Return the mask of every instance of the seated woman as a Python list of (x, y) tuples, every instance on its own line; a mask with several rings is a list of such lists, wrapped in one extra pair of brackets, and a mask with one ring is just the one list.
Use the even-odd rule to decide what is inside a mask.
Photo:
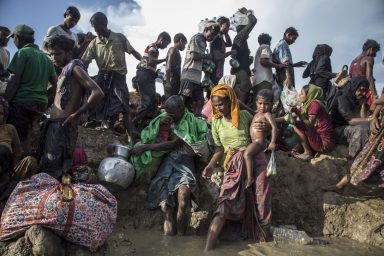
[(195, 173), (194, 159), (195, 153), (188, 144), (193, 143), (193, 144), (204, 140), (207, 130), (207, 122), (197, 118), (185, 108), (184, 104), (180, 96), (175, 95), (168, 98), (165, 104), (165, 112), (154, 118), (146, 128), (141, 133), (141, 141), (131, 151), (132, 156), (130, 159), (136, 171), (136, 179), (144, 175), (145, 167), (149, 165), (156, 156), (164, 155), (160, 166), (151, 182), (148, 193), (148, 201), (150, 208), (155, 208), (160, 207), (164, 214), (164, 235), (173, 235), (177, 233), (184, 235), (188, 224), (187, 211), (191, 204), (191, 200), (197, 188), (197, 181)]
[(333, 135), (332, 122), (323, 102), (324, 98), (322, 89), (314, 84), (310, 84), (303, 87), (299, 96), (299, 100), (303, 105), (301, 111), (296, 108), (292, 108), (291, 110), (300, 120), (293, 125), (294, 130), (299, 137), (301, 145), (305, 151), (301, 154), (293, 153), (293, 156), (304, 161), (309, 161), (313, 156), (313, 152), (323, 153), (331, 150), (334, 146), (333, 139)]
[[(224, 225), (226, 220), (241, 222), (243, 226), (244, 236), (250, 238), (260, 241), (265, 241), (271, 220), (271, 209), (270, 184), (266, 176), (267, 160), (263, 151), (259, 153), (254, 157), (253, 167), (255, 182), (247, 189), (245, 188), (246, 174), (246, 167), (244, 155), (245, 149), (250, 143), (250, 126), (253, 116), (244, 110), (240, 111), (238, 101), (232, 88), (225, 84), (221, 84), (213, 88), (211, 95), (213, 109), (212, 128), (212, 135), (217, 146), (214, 154), (202, 174), (203, 178), (209, 178), (212, 174), (213, 167), (224, 158), (224, 165), (225, 172), (218, 200), (218, 205), (208, 231), (208, 235), (205, 250), (210, 250), (216, 241)], [(265, 124), (259, 124), (259, 129), (264, 132)]]
[(324, 190), (340, 190), (350, 183), (355, 186), (364, 181), (370, 178), (379, 178), (379, 187), (384, 187), (384, 154), (382, 150), (384, 146), (384, 115), (383, 111), (384, 99), (384, 94), (380, 98), (375, 100), (374, 103), (376, 106), (374, 112), (370, 118), (371, 119), (370, 124), (371, 134), (367, 142), (362, 150), (356, 157), (350, 169), (350, 173), (346, 175), (335, 185), (324, 188)]
[[(16, 130), (14, 126), (10, 124), (6, 124), (5, 121), (8, 115), (8, 102), (2, 97), (0, 97), (0, 214), (6, 202), (17, 182), (18, 179), (23, 179), (34, 174), (37, 169), (37, 160), (31, 157), (27, 157), (21, 160), (22, 150), (20, 141)], [(13, 166), (17, 163), (16, 167)]]
[(333, 123), (335, 138), (337, 144), (348, 144), (349, 150), (349, 157), (353, 158), (360, 152), (368, 138), (369, 134), (369, 124), (370, 118), (368, 118), (365, 106), (365, 96), (369, 88), (369, 82), (365, 77), (361, 76), (352, 78), (351, 82), (346, 84), (341, 95), (336, 100), (335, 105), (331, 113), (331, 118)]

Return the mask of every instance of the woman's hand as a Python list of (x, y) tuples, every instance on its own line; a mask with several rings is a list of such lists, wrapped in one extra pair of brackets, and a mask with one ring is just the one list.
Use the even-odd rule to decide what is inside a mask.
[(377, 134), (380, 128), (380, 124), (377, 117), (373, 117), (373, 118), (370, 122), (370, 129), (371, 133), (375, 135), (376, 134)]
[(208, 164), (204, 169), (202, 173), (202, 177), (205, 179), (209, 179), (211, 177), (213, 169), (213, 165)]
[(131, 149), (130, 153), (133, 155), (139, 155), (143, 153), (145, 151), (150, 150), (150, 148), (149, 144), (142, 144), (144, 145), (139, 145)]

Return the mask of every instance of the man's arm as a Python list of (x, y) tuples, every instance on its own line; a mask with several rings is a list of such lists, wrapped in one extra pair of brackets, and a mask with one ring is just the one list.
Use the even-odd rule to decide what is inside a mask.
[(54, 75), (50, 77), (49, 81), (51, 85), (51, 87), (47, 89), (48, 102), (48, 106), (51, 106), (53, 104), (56, 91), (57, 87), (57, 83), (58, 79), (55, 73)]
[(271, 135), (271, 143), (273, 146), (269, 149), (274, 150), (276, 149), (276, 144), (278, 133), (278, 131), (276, 123), (274, 119), (271, 114), (272, 113), (267, 112), (266, 114), (265, 112), (265, 117), (271, 126), (272, 130)]
[(228, 33), (224, 34), (224, 43), (226, 47), (231, 47), (232, 45), (232, 41)]
[(174, 47), (170, 49), (168, 54), (167, 56), (166, 69), (165, 76), (165, 80), (166, 86), (170, 87), (170, 80), (172, 76), (172, 67), (175, 61), (176, 51)]
[(275, 63), (273, 62), (268, 58), (261, 58), (260, 61), (261, 65), (265, 67), (283, 68), (287, 65)]
[(212, 60), (212, 55), (210, 54), (205, 54), (197, 52), (191, 52), (192, 59), (196, 61), (204, 59), (207, 59)]
[(373, 77), (373, 72), (374, 58), (370, 57), (368, 58), (366, 58), (365, 62), (364, 60), (364, 65), (366, 65), (366, 77), (369, 82), (370, 85), (369, 88), (374, 97), (377, 97), (377, 92), (375, 84)]
[(4, 98), (9, 102), (12, 100), (20, 86), (20, 75), (18, 75), (14, 74), (11, 78), (11, 79), (7, 84), (6, 90), (4, 94)]
[(217, 61), (222, 60), (226, 58), (231, 55), (236, 55), (237, 53), (237, 51), (236, 50), (232, 50), (225, 53), (222, 53), (218, 50), (213, 50), (212, 55), (214, 61)]
[(79, 84), (86, 90), (90, 92), (90, 96), (88, 98), (87, 102), (83, 105), (74, 113), (69, 116), (68, 117), (63, 123), (63, 125), (68, 122), (75, 118), (79, 117), (81, 114), (86, 112), (87, 110), (91, 109), (96, 106), (96, 105), (104, 96), (104, 94), (100, 88), (89, 76), (83, 69), (76, 65), (73, 69), (73, 73), (74, 79), (76, 79)]
[(140, 53), (138, 53), (135, 49), (134, 51), (130, 53), (139, 61), (143, 58), (142, 57)]

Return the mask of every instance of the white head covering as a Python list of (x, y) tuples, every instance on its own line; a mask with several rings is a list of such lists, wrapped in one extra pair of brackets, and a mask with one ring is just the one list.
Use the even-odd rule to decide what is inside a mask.
[(234, 75), (225, 75), (227, 76), (223, 76), (219, 81), (218, 84), (226, 84), (230, 86), (231, 88), (235, 88), (234, 87), (236, 83), (236, 76)]

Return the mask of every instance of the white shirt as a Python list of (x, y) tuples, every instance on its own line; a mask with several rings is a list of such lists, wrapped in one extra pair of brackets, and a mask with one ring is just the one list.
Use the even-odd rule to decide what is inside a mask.
[(255, 85), (259, 84), (264, 81), (271, 82), (269, 83), (273, 84), (273, 78), (272, 67), (266, 67), (261, 64), (260, 61), (262, 58), (266, 58), (272, 61), (272, 52), (270, 46), (265, 44), (262, 44), (258, 49), (256, 55), (255, 54), (254, 69), (255, 69), (253, 85)]

